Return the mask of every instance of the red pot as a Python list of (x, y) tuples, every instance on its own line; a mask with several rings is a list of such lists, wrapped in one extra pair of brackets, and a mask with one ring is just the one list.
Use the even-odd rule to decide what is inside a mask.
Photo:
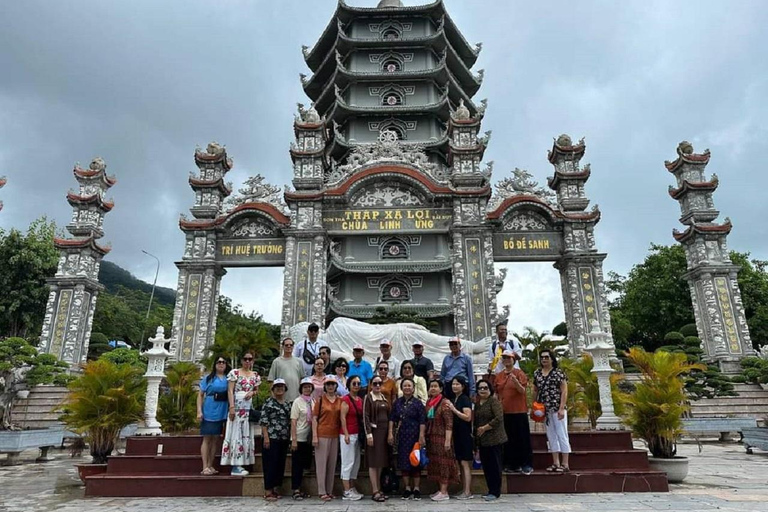
[(106, 473), (107, 469), (107, 464), (75, 464), (78, 470), (78, 475), (81, 480), (85, 485), (85, 479), (90, 476), (98, 475)]

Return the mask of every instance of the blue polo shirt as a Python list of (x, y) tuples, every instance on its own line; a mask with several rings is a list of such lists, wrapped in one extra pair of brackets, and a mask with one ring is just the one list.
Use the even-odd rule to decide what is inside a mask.
[(468, 382), (470, 396), (475, 396), (475, 382), (473, 370), (473, 366), (471, 357), (464, 353), (460, 353), (456, 358), (451, 354), (446, 355), (443, 361), (441, 369), (441, 379), (445, 384), (449, 384), (452, 379), (456, 376), (461, 376)]
[(359, 364), (354, 359), (348, 362), (349, 367), (347, 374), (347, 380), (354, 376), (359, 376), (361, 383), (361, 387), (367, 387), (369, 382), (373, 377), (373, 370), (371, 364), (365, 360), (361, 360)]

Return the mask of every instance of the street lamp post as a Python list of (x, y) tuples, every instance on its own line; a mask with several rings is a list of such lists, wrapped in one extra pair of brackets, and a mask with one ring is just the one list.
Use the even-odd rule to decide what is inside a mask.
[(154, 280), (152, 285), (151, 294), (147, 310), (146, 315), (139, 346), (140, 351), (143, 350), (145, 342), (145, 332), (146, 326), (148, 322), (152, 304), (156, 285), (159, 272), (160, 264), (160, 260), (154, 255), (143, 250), (141, 252), (153, 258), (157, 261), (157, 265)]

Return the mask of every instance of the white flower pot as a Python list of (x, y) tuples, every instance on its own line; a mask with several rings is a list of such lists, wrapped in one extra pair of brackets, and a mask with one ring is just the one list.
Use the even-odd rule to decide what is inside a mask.
[(30, 389), (22, 389), (24, 390), (20, 390), (16, 393), (16, 397), (23, 400), (28, 398), (30, 393)]
[(687, 457), (677, 456), (670, 459), (662, 458), (649, 457), (649, 464), (652, 470), (667, 472), (667, 478), (669, 483), (679, 483), (684, 480), (688, 473), (688, 464), (689, 460)]

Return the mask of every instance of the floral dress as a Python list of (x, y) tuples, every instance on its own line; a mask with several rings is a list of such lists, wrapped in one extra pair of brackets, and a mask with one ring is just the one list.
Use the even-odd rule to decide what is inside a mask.
[(222, 448), (221, 465), (239, 466), (253, 464), (255, 460), (254, 449), (254, 437), (250, 427), (249, 418), (249, 412), (251, 408), (251, 400), (245, 400), (245, 395), (251, 391), (255, 394), (262, 380), (256, 371), (249, 376), (241, 375), (239, 369), (233, 369), (227, 376), (228, 382), (234, 382), (235, 416), (234, 420), (227, 419), (225, 439)]
[(446, 430), (453, 430), (454, 416), (449, 407), (447, 399), (442, 399), (440, 403), (436, 408), (433, 418), (427, 418), (427, 430), (426, 437), (429, 462), (427, 467), (429, 480), (439, 482), (459, 483), (459, 467), (452, 451), (445, 449)]

